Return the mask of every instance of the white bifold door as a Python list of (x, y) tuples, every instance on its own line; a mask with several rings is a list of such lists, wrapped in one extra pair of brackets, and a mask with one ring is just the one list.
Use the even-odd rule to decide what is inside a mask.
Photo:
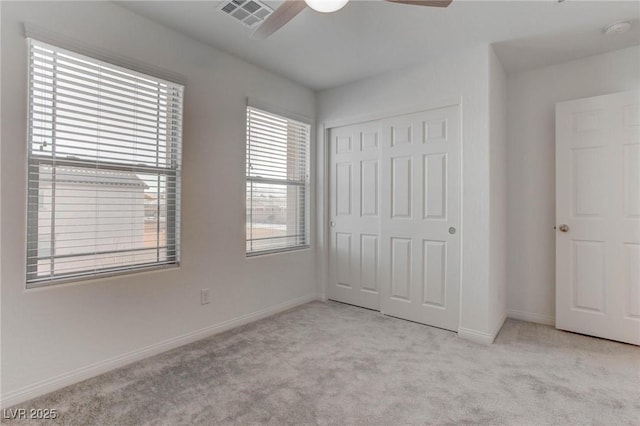
[(385, 314), (447, 329), (457, 331), (459, 319), (460, 243), (460, 134), (459, 107), (453, 106), (369, 122), (330, 129), (330, 273), (328, 295), (331, 299), (381, 311)]
[(640, 345), (640, 125), (639, 92), (629, 92), (559, 103), (556, 109), (556, 328)]

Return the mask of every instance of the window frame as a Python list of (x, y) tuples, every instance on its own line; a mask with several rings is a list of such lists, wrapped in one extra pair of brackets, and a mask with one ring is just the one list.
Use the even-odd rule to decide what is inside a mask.
[[(64, 43), (49, 42), (32, 36), (27, 29), (28, 75), (27, 82), (27, 153), (26, 236), (26, 289), (52, 286), (72, 282), (85, 281), (166, 269), (179, 268), (181, 259), (181, 231), (182, 131), (184, 119), (184, 84), (156, 76), (155, 73), (147, 73), (132, 64), (119, 65), (123, 60), (111, 59), (98, 52), (94, 55), (89, 48), (66, 48)], [(156, 82), (158, 84), (168, 84), (168, 90), (178, 91), (172, 95), (179, 101), (167, 105), (167, 116), (166, 120), (167, 132), (171, 132), (170, 154), (167, 158), (167, 166), (134, 164), (125, 160), (119, 161), (110, 158), (106, 160), (56, 157), (53, 152), (49, 155), (38, 155), (33, 149), (34, 142), (32, 130), (35, 112), (32, 100), (34, 67), (31, 58), (34, 44), (100, 66)], [(166, 179), (167, 194), (166, 198), (166, 245), (152, 248), (166, 250), (167, 261), (143, 262), (120, 266), (91, 269), (55, 274), (52, 267), (51, 274), (39, 278), (37, 269), (40, 256), (29, 255), (32, 251), (38, 252), (39, 230), (38, 232), (39, 209), (42, 195), (39, 189), (41, 181), (39, 174), (42, 165), (49, 166), (53, 171), (57, 167), (64, 167), (80, 169), (88, 168), (109, 172), (124, 172), (134, 174), (147, 174)], [(52, 253), (47, 258), (60, 259), (105, 254), (129, 253), (151, 249), (145, 248), (118, 249), (101, 252), (59, 255)], [(178, 110), (170, 112), (171, 108), (178, 106)], [(56, 197), (51, 195), (53, 207)], [(55, 248), (55, 236), (51, 245)], [(173, 244), (167, 243), (171, 239)], [(33, 179), (34, 172), (37, 178)]]
[(246, 190), (249, 182), (282, 185), (287, 187), (294, 185), (304, 190), (304, 212), (300, 219), (302, 226), (299, 225), (300, 229), (304, 229), (304, 243), (284, 247), (247, 251), (246, 246), (249, 240), (247, 230), (249, 222), (245, 219), (245, 252), (246, 258), (253, 258), (265, 255), (269, 255), (299, 251), (309, 249), (312, 243), (311, 222), (311, 204), (312, 190), (311, 167), (313, 131), (314, 127), (311, 119), (268, 105), (249, 99), (245, 108), (246, 120), (245, 161), (249, 161), (250, 145), (249, 135), (250, 131), (250, 117), (249, 113), (251, 109), (256, 110), (264, 114), (272, 115), (278, 118), (306, 126), (308, 131), (308, 137), (305, 142), (306, 150), (304, 159), (305, 163), (305, 179), (303, 184), (279, 179), (253, 177), (249, 176), (247, 164), (245, 164), (245, 218), (247, 217), (249, 208), (248, 202), (249, 198)]

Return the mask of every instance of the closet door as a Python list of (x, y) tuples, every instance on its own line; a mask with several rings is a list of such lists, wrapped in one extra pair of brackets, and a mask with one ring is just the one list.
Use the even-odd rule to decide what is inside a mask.
[(379, 157), (380, 153), (378, 123), (372, 122), (330, 129), (329, 134), (330, 146), (330, 266), (328, 295), (330, 299), (372, 309), (379, 310), (380, 262), (380, 218)]
[(381, 269), (381, 311), (385, 314), (447, 329), (457, 331), (459, 319), (460, 243), (460, 140), (459, 108), (454, 106), (382, 120), (380, 144), (381, 198), (380, 247)]

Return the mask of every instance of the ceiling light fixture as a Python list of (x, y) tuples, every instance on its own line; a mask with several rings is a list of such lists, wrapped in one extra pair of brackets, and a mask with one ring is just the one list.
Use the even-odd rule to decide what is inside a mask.
[(348, 2), (350, 0), (304, 0), (309, 7), (316, 11), (324, 13), (329, 13), (337, 11), (344, 7)]
[(617, 22), (609, 25), (603, 28), (603, 33), (606, 35), (613, 35), (622, 34), (628, 31), (631, 27), (631, 22), (627, 21), (620, 21), (622, 22)]

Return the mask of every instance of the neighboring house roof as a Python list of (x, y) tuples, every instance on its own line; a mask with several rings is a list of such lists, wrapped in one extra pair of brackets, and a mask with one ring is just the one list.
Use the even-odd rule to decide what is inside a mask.
[[(103, 185), (123, 187), (138, 187), (144, 189), (148, 188), (148, 185), (138, 177), (136, 173), (132, 172), (106, 170), (102, 169), (93, 169), (59, 166), (55, 166), (55, 179), (56, 183), (82, 184)], [(52, 173), (53, 166), (41, 166), (40, 173), (40, 182), (50, 182), (53, 180)]]

